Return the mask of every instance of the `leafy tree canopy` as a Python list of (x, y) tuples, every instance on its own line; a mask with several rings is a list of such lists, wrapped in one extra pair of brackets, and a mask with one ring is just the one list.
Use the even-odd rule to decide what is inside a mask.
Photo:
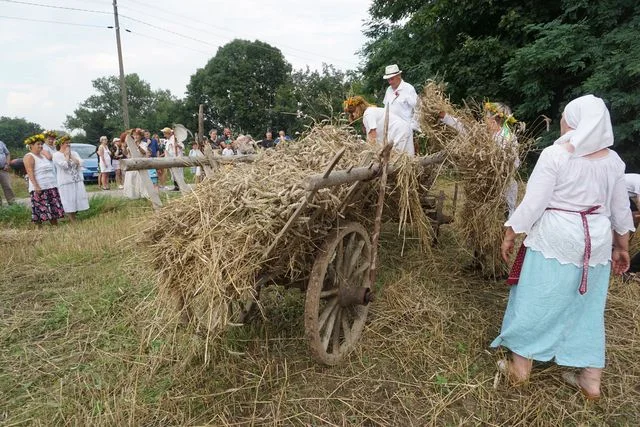
[[(616, 136), (616, 146), (632, 169), (640, 167), (640, 152), (636, 149), (640, 136), (640, 43), (636, 42), (640, 27), (640, 3), (634, 0), (566, 0), (562, 1), (450, 0), (373, 0), (366, 34), (369, 39), (362, 52), (366, 59), (363, 69), (366, 92), (372, 92), (381, 97), (386, 84), (381, 78), (385, 64), (397, 63), (404, 69), (405, 78), (420, 88), (421, 83), (437, 76), (447, 81), (450, 95), (455, 102), (461, 102), (470, 97), (503, 101), (513, 106), (517, 118), (531, 123), (543, 114), (558, 121), (563, 107), (573, 98), (588, 93), (604, 98), (610, 109)], [(548, 143), (557, 135), (557, 131), (543, 135), (542, 143)]]
[[(118, 76), (110, 76), (96, 79), (92, 83), (96, 93), (88, 98), (75, 110), (73, 115), (67, 117), (65, 125), (68, 129), (83, 129), (86, 133), (86, 140), (92, 143), (96, 143), (101, 135), (112, 137), (120, 134), (124, 127), (121, 106), (121, 100), (119, 80)], [(169, 126), (182, 118), (182, 103), (172, 96), (168, 90), (152, 90), (150, 85), (135, 74), (125, 75), (125, 81), (127, 88), (127, 99), (129, 108), (130, 126), (148, 129), (153, 133), (158, 132), (162, 127)]]
[(44, 130), (40, 125), (26, 120), (22, 118), (12, 118), (2, 116), (4, 117), (0, 117), (0, 141), (3, 141), (12, 152), (20, 152), (24, 151), (24, 140), (28, 137)]
[(261, 134), (277, 120), (277, 115), (274, 109), (277, 91), (280, 86), (290, 81), (291, 66), (278, 49), (264, 42), (241, 40), (237, 39), (220, 48), (215, 57), (209, 60), (205, 67), (197, 70), (187, 87), (187, 108), (192, 111), (197, 111), (199, 103), (208, 106), (206, 113), (207, 123), (215, 127), (232, 126), (236, 132), (246, 132), (256, 135)]

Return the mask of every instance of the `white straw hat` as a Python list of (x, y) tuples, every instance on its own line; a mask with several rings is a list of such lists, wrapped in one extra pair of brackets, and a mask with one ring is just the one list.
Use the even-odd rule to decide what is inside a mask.
[(385, 80), (395, 76), (402, 73), (397, 64), (391, 64), (393, 65), (386, 66), (385, 69), (385, 73), (383, 77)]

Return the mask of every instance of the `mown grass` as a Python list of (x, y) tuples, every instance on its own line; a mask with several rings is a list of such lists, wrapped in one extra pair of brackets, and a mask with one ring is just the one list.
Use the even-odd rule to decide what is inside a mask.
[(0, 424), (9, 425), (343, 425), (384, 426), (465, 425), (639, 425), (640, 419), (638, 287), (613, 282), (607, 313), (608, 365), (604, 381), (604, 400), (587, 404), (577, 392), (561, 382), (559, 368), (550, 364), (538, 366), (528, 387), (513, 389), (495, 371), (496, 354), (487, 350), (488, 344), (498, 332), (507, 295), (505, 285), (465, 275), (460, 267), (469, 260), (450, 228), (443, 231), (439, 245), (428, 258), (411, 239), (403, 245), (393, 227), (386, 227), (382, 235), (380, 282), (382, 286), (357, 350), (341, 365), (330, 368), (312, 362), (304, 340), (303, 292), (276, 287), (267, 288), (261, 300), (265, 316), (243, 327), (232, 328), (217, 346), (210, 365), (202, 365), (201, 339), (182, 330), (159, 333), (150, 326), (155, 319), (153, 275), (137, 256), (146, 249), (133, 246), (130, 236), (137, 225), (153, 214), (147, 203), (92, 199), (92, 212), (73, 224), (38, 228), (1, 221), (0, 258)]

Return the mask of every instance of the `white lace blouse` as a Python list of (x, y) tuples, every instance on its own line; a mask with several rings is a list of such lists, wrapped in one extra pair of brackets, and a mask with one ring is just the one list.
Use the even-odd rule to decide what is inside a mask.
[(588, 221), (592, 247), (590, 262), (591, 266), (608, 263), (611, 259), (612, 229), (621, 234), (634, 230), (625, 183), (624, 171), (626, 166), (616, 153), (610, 150), (606, 157), (589, 159), (582, 157), (575, 157), (560, 145), (553, 145), (543, 150), (527, 185), (526, 193), (523, 200), (504, 226), (511, 226), (516, 233), (526, 233), (525, 246), (541, 252), (546, 258), (553, 258), (564, 264), (572, 264), (581, 267), (583, 262), (585, 243), (584, 230), (580, 214), (546, 209), (553, 208), (574, 211), (583, 211), (595, 206), (601, 206), (593, 214), (585, 216)]

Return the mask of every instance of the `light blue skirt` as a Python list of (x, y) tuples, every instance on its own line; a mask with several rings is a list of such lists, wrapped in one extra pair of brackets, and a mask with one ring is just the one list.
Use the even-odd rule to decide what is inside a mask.
[(604, 312), (610, 275), (610, 264), (589, 267), (587, 292), (581, 296), (578, 290), (583, 270), (572, 264), (562, 264), (554, 259), (545, 259), (541, 253), (528, 248), (522, 268), (519, 284), (511, 287), (508, 303), (504, 317), (500, 335), (491, 343), (491, 347), (503, 346), (524, 357), (540, 361), (554, 360), (557, 364), (565, 366), (603, 368), (605, 364), (605, 345)]

